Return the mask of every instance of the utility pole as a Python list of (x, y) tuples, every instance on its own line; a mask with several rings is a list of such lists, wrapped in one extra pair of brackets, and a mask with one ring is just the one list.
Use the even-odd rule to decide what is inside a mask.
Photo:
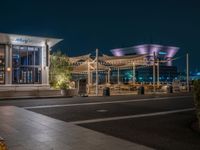
[(189, 92), (189, 54), (187, 52), (186, 57), (186, 66), (187, 80), (187, 92)]
[(98, 49), (96, 49), (96, 96), (98, 96)]
[(156, 72), (155, 71), (155, 51), (153, 54), (153, 92), (155, 93), (156, 92), (155, 85), (155, 76)]

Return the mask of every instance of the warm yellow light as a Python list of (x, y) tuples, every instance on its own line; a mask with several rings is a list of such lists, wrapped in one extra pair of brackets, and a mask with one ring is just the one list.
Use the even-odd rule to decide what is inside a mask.
[(11, 70), (10, 66), (9, 68), (8, 66), (7, 71), (10, 72)]

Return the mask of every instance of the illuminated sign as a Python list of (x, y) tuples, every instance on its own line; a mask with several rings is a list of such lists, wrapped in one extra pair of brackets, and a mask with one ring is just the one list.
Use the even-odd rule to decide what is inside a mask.
[(26, 38), (28, 39), (22, 38), (19, 38), (15, 39), (15, 42), (26, 43), (24, 44), (28, 43), (31, 43), (32, 41), (33, 40)]

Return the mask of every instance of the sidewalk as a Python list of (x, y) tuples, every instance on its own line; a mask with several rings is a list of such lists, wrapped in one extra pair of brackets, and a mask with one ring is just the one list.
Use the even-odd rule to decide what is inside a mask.
[[(13, 100), (28, 99), (40, 99), (55, 98), (67, 98), (78, 97), (82, 97), (80, 96), (66, 96), (64, 97), (60, 95), (48, 95), (43, 96), (20, 96), (10, 97), (12, 96), (8, 97), (4, 97), (0, 96), (0, 101), (5, 100)], [(158, 92), (154, 93), (146, 93), (143, 95), (139, 95), (136, 93), (122, 93), (109, 95), (112, 97), (113, 96), (150, 96), (152, 95), (159, 96), (163, 95), (161, 96), (173, 96), (177, 95), (180, 96), (189, 95), (187, 94), (192, 95), (192, 93), (183, 92), (179, 93), (161, 93)], [(96, 95), (95, 94), (93, 95), (90, 94), (88, 97), (96, 97)], [(102, 97), (102, 94), (99, 94), (97, 97)]]
[(12, 106), (4, 106), (0, 108), (0, 136), (4, 138), (8, 146), (9, 150), (152, 150), (150, 148), (127, 141), (117, 138), (100, 133), (89, 129), (84, 128), (68, 123), (58, 120), (39, 114), (20, 108)]

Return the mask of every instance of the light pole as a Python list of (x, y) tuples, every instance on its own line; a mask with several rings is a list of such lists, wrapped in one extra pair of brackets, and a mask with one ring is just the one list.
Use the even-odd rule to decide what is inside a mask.
[(90, 63), (88, 59), (88, 95), (90, 92)]
[(98, 96), (98, 49), (96, 49), (96, 96)]
[(159, 79), (160, 77), (159, 76), (160, 72), (159, 63), (159, 59), (157, 59), (157, 87), (161, 86), (160, 85), (160, 81)]
[(187, 92), (189, 92), (189, 54), (187, 52), (186, 57), (186, 65), (187, 79)]
[(153, 90), (154, 94), (156, 90), (155, 87), (155, 73), (156, 75), (155, 70), (155, 51), (153, 54)]

